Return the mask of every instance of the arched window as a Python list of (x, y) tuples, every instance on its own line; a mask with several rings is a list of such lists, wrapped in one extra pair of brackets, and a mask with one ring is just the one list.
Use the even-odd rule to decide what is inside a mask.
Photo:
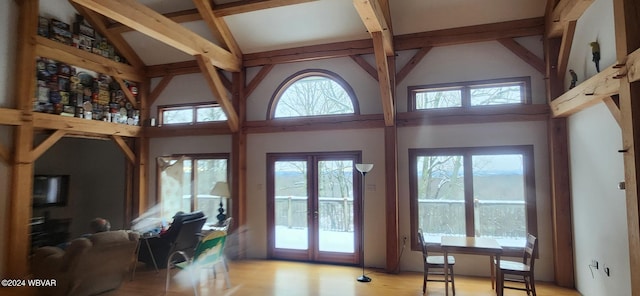
[(289, 77), (279, 86), (271, 100), (269, 107), (268, 118), (303, 117), (314, 116), (348, 114), (359, 114), (359, 107), (353, 91), (349, 85), (340, 77), (336, 74), (329, 71), (319, 69), (301, 71)]

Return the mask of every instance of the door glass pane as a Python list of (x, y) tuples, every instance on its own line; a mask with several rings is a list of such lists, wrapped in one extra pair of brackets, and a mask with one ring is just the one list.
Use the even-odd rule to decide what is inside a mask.
[(274, 186), (275, 190), (275, 248), (308, 250), (308, 233), (307, 210), (308, 206), (307, 173), (307, 161), (277, 161), (275, 164), (275, 182)]
[(523, 156), (519, 154), (504, 154), (500, 155), (476, 155), (472, 157), (475, 230), (476, 236), (496, 238), (501, 245), (505, 246), (524, 247), (526, 240), (526, 222)]
[(445, 156), (417, 156), (417, 187), (418, 206), (418, 227), (422, 228), (426, 242), (440, 243), (442, 235), (454, 235), (465, 236), (464, 176), (463, 171), (463, 155), (449, 155)]
[(353, 253), (355, 249), (354, 245), (353, 188), (353, 161), (349, 160), (318, 161), (318, 211), (319, 243), (318, 247), (320, 251)]
[(227, 159), (198, 159), (196, 162), (196, 189), (197, 193), (196, 210), (200, 210), (208, 217), (207, 221), (210, 223), (214, 223), (218, 222), (216, 217), (219, 213), (220, 204), (222, 201), (222, 206), (225, 215), (229, 216), (229, 209), (227, 206), (227, 197), (221, 198), (223, 197), (211, 195), (211, 191), (217, 182), (227, 182)]
[(183, 177), (182, 196), (180, 208), (180, 211), (187, 212), (185, 213), (191, 212), (191, 198), (192, 192), (191, 194), (192, 183), (191, 185), (192, 180), (191, 176), (193, 171), (192, 170), (192, 165), (193, 161), (190, 159), (185, 159), (183, 163), (183, 168), (184, 172)]

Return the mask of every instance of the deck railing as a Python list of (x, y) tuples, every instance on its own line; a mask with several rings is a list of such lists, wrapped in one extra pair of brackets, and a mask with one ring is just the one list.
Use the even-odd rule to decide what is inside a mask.
[[(475, 217), (476, 235), (483, 236), (511, 238), (512, 237), (526, 237), (526, 226), (525, 205), (524, 201), (484, 200), (475, 200)], [(464, 200), (440, 200), (418, 199), (419, 212), (418, 223), (425, 233), (442, 234), (465, 234), (465, 217)], [(353, 200), (349, 198), (338, 198), (320, 197), (318, 215), (321, 230), (334, 231), (353, 231)], [(275, 201), (276, 215), (275, 219), (276, 225), (291, 228), (307, 228), (307, 220), (311, 217), (307, 212), (307, 197), (295, 196), (276, 196)], [(460, 217), (460, 219), (451, 219), (451, 217)]]

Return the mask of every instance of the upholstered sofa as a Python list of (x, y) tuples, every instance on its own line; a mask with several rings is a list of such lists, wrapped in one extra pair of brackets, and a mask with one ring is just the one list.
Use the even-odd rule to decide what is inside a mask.
[(84, 238), (73, 239), (65, 250), (56, 247), (44, 247), (36, 249), (31, 258), (31, 273), (33, 278), (42, 279), (56, 279), (57, 287), (42, 287), (38, 289), (37, 295), (93, 295), (119, 288), (133, 263), (139, 234), (122, 230), (97, 233)]

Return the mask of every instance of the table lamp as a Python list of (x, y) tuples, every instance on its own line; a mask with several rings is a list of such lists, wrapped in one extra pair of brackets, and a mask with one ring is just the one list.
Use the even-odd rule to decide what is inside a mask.
[(227, 182), (217, 182), (211, 192), (211, 195), (218, 196), (220, 197), (219, 209), (218, 210), (219, 214), (216, 216), (218, 220), (218, 223), (221, 224), (225, 221), (227, 216), (224, 212), (223, 203), (223, 199), (229, 198), (230, 195), (228, 186)]

